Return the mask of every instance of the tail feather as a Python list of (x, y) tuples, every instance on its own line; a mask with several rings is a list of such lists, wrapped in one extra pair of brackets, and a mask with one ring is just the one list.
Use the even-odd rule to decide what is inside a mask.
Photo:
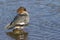
[(11, 24), (10, 26), (10, 23), (6, 25), (5, 28), (6, 29), (12, 29), (13, 28)]
[(5, 28), (6, 29), (8, 29), (8, 27), (10, 24), (10, 23), (6, 25)]

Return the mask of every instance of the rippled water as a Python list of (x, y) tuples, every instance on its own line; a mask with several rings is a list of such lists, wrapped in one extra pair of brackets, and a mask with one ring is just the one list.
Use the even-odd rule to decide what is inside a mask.
[(12, 38), (7, 36), (7, 35), (4, 33), (8, 30), (4, 29), (4, 25), (5, 26), (12, 21), (16, 14), (16, 10), (21, 6), (24, 6), (26, 8), (30, 15), (30, 25), (24, 29), (29, 33), (28, 38), (28, 40), (60, 40), (60, 0), (0, 0), (0, 40), (15, 40), (13, 39)]

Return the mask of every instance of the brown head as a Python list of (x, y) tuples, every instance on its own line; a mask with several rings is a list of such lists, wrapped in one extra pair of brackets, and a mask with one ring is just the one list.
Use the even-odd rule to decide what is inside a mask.
[(17, 9), (17, 13), (20, 14), (24, 12), (25, 10), (26, 12), (26, 8), (22, 7), (21, 7)]

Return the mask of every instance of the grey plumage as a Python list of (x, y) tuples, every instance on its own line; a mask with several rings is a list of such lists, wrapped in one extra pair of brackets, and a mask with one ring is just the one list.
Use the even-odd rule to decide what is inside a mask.
[(17, 23), (25, 22), (23, 23), (28, 24), (29, 22), (29, 14), (27, 12), (23, 12), (23, 14), (17, 14), (13, 21), (7, 26), (7, 29), (13, 28)]

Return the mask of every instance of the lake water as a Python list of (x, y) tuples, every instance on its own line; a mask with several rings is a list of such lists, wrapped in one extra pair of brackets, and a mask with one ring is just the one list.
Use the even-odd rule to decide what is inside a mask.
[[(29, 13), (30, 15), (30, 22), (29, 26), (27, 26), (24, 30), (28, 32), (29, 33), (28, 38), (28, 40), (60, 40), (60, 0), (0, 0), (0, 40), (15, 40), (11, 38), (12, 37), (7, 36), (5, 32), (7, 31), (4, 27), (13, 20), (13, 19), (17, 13), (16, 10), (21, 6), (25, 7)], [(10, 31), (10, 30), (9, 29), (9, 31)]]

